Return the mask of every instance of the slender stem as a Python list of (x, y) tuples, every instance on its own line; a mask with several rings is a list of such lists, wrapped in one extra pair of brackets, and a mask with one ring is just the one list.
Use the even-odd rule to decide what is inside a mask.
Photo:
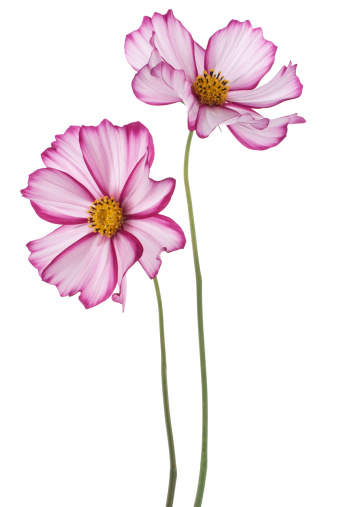
[(170, 460), (170, 471), (166, 507), (172, 507), (174, 499), (175, 489), (176, 485), (177, 471), (175, 451), (173, 435), (171, 421), (168, 390), (167, 379), (167, 373), (166, 354), (164, 330), (163, 311), (162, 301), (157, 277), (154, 277), (154, 283), (158, 305), (160, 334), (161, 352), (161, 365), (162, 387), (164, 410), (167, 435)]
[(193, 132), (190, 132), (188, 136), (185, 153), (184, 164), (184, 180), (188, 210), (195, 271), (196, 281), (197, 311), (199, 343), (202, 392), (202, 442), (200, 468), (199, 478), (194, 507), (200, 507), (202, 503), (205, 485), (207, 470), (208, 425), (208, 406), (207, 383), (206, 363), (204, 337), (203, 320), (202, 291), (202, 279), (199, 261), (195, 226), (190, 188), (188, 176), (188, 171), (189, 155)]

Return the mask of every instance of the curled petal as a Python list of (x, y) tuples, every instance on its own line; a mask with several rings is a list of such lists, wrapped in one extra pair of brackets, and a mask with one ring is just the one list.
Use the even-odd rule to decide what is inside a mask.
[(161, 265), (160, 254), (164, 251), (170, 252), (184, 248), (186, 241), (183, 231), (174, 221), (167, 217), (162, 215), (156, 215), (148, 218), (137, 220), (135, 219), (127, 220), (124, 225), (124, 229), (139, 239), (143, 247), (143, 254), (139, 261), (142, 266), (150, 278), (154, 278), (157, 274)]
[(193, 97), (193, 102), (189, 110), (188, 111), (188, 127), (189, 131), (193, 131), (196, 130), (196, 123), (200, 107), (201, 108), (202, 107), (200, 101), (196, 98), (198, 97)]
[(240, 121), (244, 123), (249, 122), (253, 122), (256, 120), (250, 112), (243, 112), (243, 114), (229, 107), (217, 106), (210, 106), (202, 105), (198, 112), (196, 124), (196, 132), (199, 137), (204, 138), (208, 137), (213, 130), (219, 125), (222, 124), (229, 125)]
[(87, 224), (80, 224), (76, 225), (63, 225), (51, 233), (37, 240), (30, 241), (27, 245), (27, 247), (31, 253), (29, 257), (29, 260), (34, 267), (38, 270), (40, 277), (43, 270), (63, 251), (83, 237), (92, 233)]
[(124, 311), (126, 299), (126, 283), (125, 276), (129, 268), (138, 260), (139, 260), (143, 252), (143, 247), (139, 240), (134, 236), (128, 232), (122, 229), (112, 238), (116, 252), (118, 268), (118, 283), (120, 291), (119, 294), (113, 294), (112, 298), (114, 302), (122, 303), (122, 310)]
[(163, 60), (159, 53), (157, 49), (155, 47), (152, 52), (150, 56), (148, 63), (147, 61), (147, 66), (148, 66), (150, 70), (160, 63), (164, 61)]
[(121, 280), (121, 284), (119, 284), (119, 293), (115, 293), (111, 296), (113, 301), (122, 305), (122, 311), (124, 311), (126, 301), (127, 293), (127, 280), (126, 275), (124, 275)]
[(213, 68), (216, 72), (220, 71), (229, 82), (230, 90), (249, 89), (254, 88), (269, 70), (273, 64), (277, 47), (271, 42), (264, 39), (261, 28), (257, 28), (253, 29), (250, 21), (240, 22), (233, 19), (227, 27), (216, 32), (209, 40), (206, 51), (205, 60), (205, 69), (208, 71)]
[(147, 153), (149, 165), (153, 164), (154, 150), (152, 138), (147, 128), (139, 122), (132, 123), (122, 127), (113, 126), (108, 120), (103, 120), (98, 127), (81, 127), (80, 134), (80, 145), (87, 165), (89, 170), (100, 189), (100, 195), (111, 197), (118, 201), (120, 196), (121, 191), (129, 175), (139, 160)]
[(282, 68), (273, 79), (266, 84), (252, 90), (230, 90), (228, 94), (228, 100), (248, 107), (261, 108), (273, 106), (278, 104), (284, 101), (296, 98), (301, 95), (303, 86), (296, 74), (297, 65), (294, 65), (290, 62), (288, 66), (283, 66)]
[(41, 156), (46, 167), (58, 169), (70, 175), (83, 185), (94, 195), (98, 195), (99, 190), (88, 169), (83, 157), (79, 142), (79, 135), (80, 127), (76, 126), (72, 126), (68, 128), (64, 134), (56, 136), (56, 140), (52, 143), (51, 147), (44, 151)]
[[(291, 115), (282, 117), (276, 119), (270, 120), (267, 127), (262, 129), (258, 129), (253, 127), (254, 124), (249, 124), (237, 123), (232, 125), (228, 125), (228, 127), (231, 132), (241, 144), (250, 149), (257, 150), (265, 150), (279, 144), (287, 135), (287, 128), (289, 124), (304, 123), (306, 119), (299, 117), (296, 113)], [(249, 110), (257, 120), (264, 118), (262, 116), (252, 110)], [(237, 107), (238, 110), (243, 110), (246, 108), (242, 108)]]
[(81, 184), (69, 175), (59, 170), (46, 168), (38, 170), (30, 175), (27, 188), (22, 191), (22, 195), (31, 200), (31, 203), (37, 214), (42, 218), (50, 222), (58, 224), (74, 224), (87, 222), (88, 212), (89, 206), (95, 199), (91, 193)]
[(143, 67), (135, 76), (132, 83), (132, 87), (135, 94), (138, 99), (148, 104), (155, 105), (165, 105), (183, 101), (191, 101), (191, 85), (187, 80), (183, 70), (175, 70), (165, 62), (161, 62), (153, 67), (150, 65)]
[(57, 286), (59, 292), (62, 297), (67, 296), (72, 296), (81, 290), (79, 299), (87, 309), (97, 305), (110, 297), (117, 283), (117, 262), (115, 250), (111, 238), (94, 233), (90, 233), (79, 240), (70, 246), (56, 257), (44, 270), (41, 275), (44, 281)]
[(149, 167), (145, 155), (130, 175), (121, 193), (120, 200), (124, 215), (127, 219), (132, 218), (145, 218), (157, 214), (165, 208), (171, 199), (176, 183), (173, 178), (168, 178), (161, 181), (155, 181), (149, 178)]
[(175, 69), (184, 71), (188, 80), (193, 83), (197, 75), (195, 60), (195, 53), (194, 42), (191, 35), (187, 29), (183, 26), (181, 22), (174, 17), (172, 10), (169, 10), (166, 15), (155, 13), (152, 19), (152, 25), (154, 30), (153, 41), (155, 46), (164, 60)]
[(153, 28), (151, 18), (145, 16), (139, 29), (132, 32), (126, 36), (125, 43), (125, 53), (127, 60), (132, 67), (137, 71), (139, 70), (148, 63), (153, 48), (150, 42), (151, 36), (152, 38)]

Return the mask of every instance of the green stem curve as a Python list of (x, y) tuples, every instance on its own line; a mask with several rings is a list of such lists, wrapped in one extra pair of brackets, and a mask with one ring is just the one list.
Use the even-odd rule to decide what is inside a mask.
[(194, 507), (200, 507), (202, 503), (205, 485), (207, 470), (208, 425), (208, 404), (207, 383), (206, 362), (204, 336), (203, 319), (202, 290), (202, 279), (199, 261), (195, 226), (192, 201), (188, 175), (189, 155), (193, 132), (189, 132), (185, 150), (184, 165), (184, 182), (188, 209), (191, 237), (195, 270), (196, 284), (197, 308), (198, 329), (200, 357), (201, 378), (202, 392), (202, 441), (199, 478)]
[(175, 451), (173, 435), (170, 412), (167, 377), (166, 349), (165, 344), (163, 309), (161, 295), (157, 277), (153, 278), (157, 298), (159, 318), (161, 353), (161, 366), (162, 388), (164, 411), (170, 460), (170, 471), (166, 507), (172, 507), (174, 499), (177, 475), (177, 469)]

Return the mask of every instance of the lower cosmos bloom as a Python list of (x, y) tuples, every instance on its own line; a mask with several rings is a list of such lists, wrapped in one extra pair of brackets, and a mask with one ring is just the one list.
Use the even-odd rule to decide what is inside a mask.
[[(161, 265), (160, 255), (163, 250), (170, 252), (183, 248), (186, 240), (182, 229), (171, 219), (158, 213), (169, 203), (175, 187), (175, 180), (171, 178), (155, 181), (148, 177), (154, 157), (153, 141), (149, 132), (139, 121), (119, 128), (105, 119), (98, 127), (72, 126), (62, 135), (56, 137), (56, 141), (41, 155), (46, 168), (37, 170), (30, 175), (28, 185), (22, 192), (23, 196), (29, 199), (37, 214), (43, 219), (61, 226), (50, 234), (27, 244), (30, 254), (29, 260), (38, 270), (42, 280), (56, 286), (61, 296), (72, 296), (80, 291), (80, 300), (86, 308), (95, 306), (112, 296), (113, 301), (121, 303), (124, 309), (126, 297), (126, 272), (138, 260), (150, 278), (155, 278)], [(113, 293), (118, 283), (119, 293)]]
[(149, 104), (162, 105), (183, 101), (188, 109), (188, 127), (190, 131), (196, 130), (197, 135), (202, 138), (208, 137), (218, 124), (225, 124), (242, 144), (250, 149), (264, 150), (277, 145), (286, 137), (288, 124), (305, 123), (304, 119), (296, 114), (270, 120), (257, 113), (253, 108), (266, 108), (300, 96), (302, 92), (302, 86), (296, 74), (296, 65), (285, 66), (267, 83), (259, 87), (257, 85), (273, 65), (277, 48), (273, 43), (264, 39), (260, 28), (253, 29), (249, 21), (241, 22), (232, 20), (227, 27), (216, 32), (209, 40), (206, 50), (194, 41), (188, 30), (174, 16), (170, 9), (166, 15), (155, 13), (152, 18), (145, 17), (139, 29), (127, 35), (125, 43), (125, 52), (127, 60), (137, 72), (132, 84), (133, 90), (137, 98)]

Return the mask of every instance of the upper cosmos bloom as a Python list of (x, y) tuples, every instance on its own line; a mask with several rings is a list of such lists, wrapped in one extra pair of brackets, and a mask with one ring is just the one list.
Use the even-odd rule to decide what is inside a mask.
[[(155, 278), (161, 264), (160, 255), (163, 250), (170, 252), (185, 247), (185, 236), (180, 227), (171, 219), (158, 213), (169, 203), (175, 187), (175, 180), (171, 178), (155, 181), (149, 178), (149, 171), (154, 158), (154, 148), (152, 138), (147, 128), (138, 122), (121, 127), (114, 126), (106, 119), (98, 127), (72, 126), (62, 135), (56, 137), (56, 141), (41, 156), (46, 167), (33, 172), (29, 177), (28, 186), (21, 193), (30, 200), (37, 214), (48, 221), (62, 226), (43, 238), (29, 242), (27, 246), (31, 253), (29, 260), (38, 270), (43, 281), (56, 285), (61, 296), (72, 296), (81, 290), (80, 300), (86, 308), (93, 307), (112, 296), (113, 301), (121, 303), (124, 309), (126, 294), (126, 272), (138, 260), (150, 278)], [(118, 283), (120, 293), (112, 295)]]
[(196, 130), (197, 135), (202, 138), (208, 137), (218, 124), (225, 124), (236, 138), (246, 147), (257, 150), (264, 150), (279, 144), (286, 135), (288, 124), (306, 122), (303, 118), (294, 114), (271, 120), (265, 118), (252, 109), (270, 107), (287, 100), (299, 97), (302, 92), (302, 85), (296, 75), (296, 65), (284, 66), (267, 84), (256, 87), (273, 65), (277, 48), (273, 43), (264, 39), (261, 28), (253, 28), (249, 21), (241, 22), (233, 20), (225, 27), (211, 36), (205, 50), (195, 41), (187, 29), (174, 16), (171, 9), (166, 15), (155, 13), (152, 18), (145, 16), (139, 29), (127, 35), (125, 43), (125, 52), (127, 60), (137, 72), (133, 80), (132, 87), (137, 98), (151, 105), (163, 105), (183, 101), (188, 109), (188, 127), (190, 131)]

